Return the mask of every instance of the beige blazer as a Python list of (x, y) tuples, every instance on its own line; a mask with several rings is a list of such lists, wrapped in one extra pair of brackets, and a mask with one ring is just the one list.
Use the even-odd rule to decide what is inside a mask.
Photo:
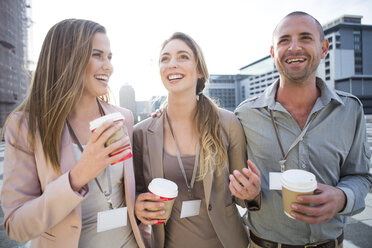
[[(206, 204), (210, 220), (219, 239), (224, 247), (244, 248), (248, 247), (248, 238), (246, 230), (242, 222), (229, 188), (229, 181), (228, 176), (235, 169), (240, 170), (246, 166), (246, 145), (244, 132), (240, 123), (233, 113), (220, 109), (219, 111), (222, 128), (222, 136), (223, 142), (228, 154), (228, 160), (224, 167), (223, 171), (220, 175), (210, 173), (204, 178), (203, 182)], [(133, 140), (134, 163), (137, 186), (137, 193), (148, 192), (147, 187), (153, 178), (160, 178), (164, 176), (162, 163), (163, 151), (163, 128), (164, 114), (159, 118), (150, 118), (138, 124), (134, 127)], [(164, 225), (152, 225), (151, 243), (153, 248), (164, 247), (165, 237)], [(238, 201), (239, 205), (246, 207), (243, 201)]]
[[(10, 117), (6, 128), (5, 141), (4, 178), (1, 195), (1, 201), (4, 214), (4, 228), (8, 236), (12, 239), (23, 242), (31, 240), (31, 247), (44, 248), (42, 247), (65, 248), (78, 247), (79, 239), (82, 225), (81, 218), (81, 203), (85, 198), (71, 189), (69, 178), (69, 172), (76, 163), (71, 139), (66, 124), (63, 130), (61, 142), (61, 173), (56, 173), (45, 159), (39, 134), (36, 134), (36, 142), (34, 150), (27, 141), (28, 122), (26, 117), (19, 126), (21, 114), (17, 113)], [(125, 160), (124, 169), (124, 178), (125, 198), (130, 222), (139, 247), (144, 247), (134, 214), (135, 190), (135, 182), (133, 168), (133, 159)], [(102, 103), (103, 108), (106, 114), (119, 111), (125, 116), (125, 123), (132, 139), (133, 115), (129, 110)], [(85, 188), (89, 190), (87, 184)]]

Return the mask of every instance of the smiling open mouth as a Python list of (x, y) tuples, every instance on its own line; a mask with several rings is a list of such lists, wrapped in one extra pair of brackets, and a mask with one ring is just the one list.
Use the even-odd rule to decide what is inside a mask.
[(184, 77), (182, 74), (173, 74), (168, 76), (168, 80), (171, 81), (181, 79)]
[(307, 60), (303, 58), (293, 58), (285, 60), (286, 63), (291, 64), (298, 64), (303, 62)]
[(95, 78), (98, 80), (107, 82), (109, 78), (107, 75), (94, 75), (94, 79)]

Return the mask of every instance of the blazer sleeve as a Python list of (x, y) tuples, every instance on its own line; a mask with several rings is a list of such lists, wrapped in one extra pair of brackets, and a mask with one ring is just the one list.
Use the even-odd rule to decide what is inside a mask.
[[(241, 125), (237, 118), (231, 113), (229, 113), (228, 124), (227, 128), (228, 132), (228, 147), (227, 152), (229, 164), (229, 171), (231, 175), (234, 170), (242, 171), (243, 167), (247, 167), (247, 158), (246, 145), (245, 136)], [(244, 201), (240, 199), (235, 197), (234, 199), (237, 204), (243, 207), (245, 207)]]
[[(39, 179), (37, 161), (34, 150), (28, 141), (28, 137), (27, 122), (24, 118), (21, 125), (18, 124), (20, 119), (12, 115), (7, 123), (5, 134), (4, 176), (1, 194), (1, 201), (4, 214), (4, 228), (8, 236), (12, 239), (23, 242), (35, 238), (57, 224), (67, 216), (84, 198), (71, 189), (69, 179), (69, 171), (47, 184), (43, 191)], [(48, 166), (44, 164), (40, 166)]]
[[(229, 128), (228, 137), (229, 143), (228, 156), (230, 167), (230, 174), (235, 170), (241, 171), (245, 167), (247, 167), (247, 146), (244, 131), (241, 124), (235, 115), (232, 114), (229, 124)], [(234, 198), (236, 203), (242, 207), (246, 208), (251, 211), (256, 211), (260, 209), (261, 201), (261, 192), (256, 198), (251, 201), (244, 200), (244, 201), (238, 198)]]

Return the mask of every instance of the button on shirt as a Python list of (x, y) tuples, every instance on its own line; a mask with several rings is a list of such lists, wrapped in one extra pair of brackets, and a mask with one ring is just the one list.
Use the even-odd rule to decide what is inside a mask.
[(362, 211), (365, 207), (364, 201), (372, 182), (372, 177), (369, 171), (369, 165), (370, 151), (366, 136), (366, 130), (363, 109), (358, 99), (350, 94), (330, 89), (321, 79), (317, 78), (316, 83), (321, 92), (308, 118), (306, 125), (313, 118), (304, 137), (289, 154), (284, 169), (302, 169), (315, 174), (318, 182), (342, 189), (347, 197), (347, 203), (343, 211), (337, 214), (329, 222), (313, 225), (289, 218), (283, 212), (281, 190), (269, 190), (269, 172), (280, 172), (279, 161), (283, 159), (271, 120), (269, 110), (272, 110), (284, 151), (287, 152), (290, 146), (302, 131), (296, 121), (282, 105), (274, 100), (279, 80), (267, 88), (261, 96), (247, 100), (240, 104), (235, 111), (243, 126), (247, 141), (248, 158), (252, 160), (259, 168), (261, 172), (262, 203), (260, 211), (249, 213), (248, 222), (249, 228), (265, 239), (281, 243), (298, 245), (333, 239), (339, 236), (346, 222), (346, 215), (351, 215)]

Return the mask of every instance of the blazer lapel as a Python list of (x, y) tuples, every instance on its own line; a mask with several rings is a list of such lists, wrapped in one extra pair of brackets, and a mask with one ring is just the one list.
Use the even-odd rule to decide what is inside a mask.
[(163, 126), (164, 114), (159, 118), (155, 118), (147, 130), (146, 135), (147, 133), (147, 140), (149, 149), (150, 167), (151, 165), (152, 177), (155, 178), (164, 178), (163, 165)]
[(60, 153), (61, 159), (61, 170), (62, 174), (63, 174), (72, 169), (75, 165), (77, 161), (76, 160), (74, 152), (71, 138), (66, 124), (65, 123), (63, 130), (61, 140), (61, 149)]
[(208, 172), (204, 178), (203, 181), (204, 191), (206, 203), (207, 208), (209, 205), (211, 193), (213, 180), (213, 173), (210, 171), (208, 171)]

